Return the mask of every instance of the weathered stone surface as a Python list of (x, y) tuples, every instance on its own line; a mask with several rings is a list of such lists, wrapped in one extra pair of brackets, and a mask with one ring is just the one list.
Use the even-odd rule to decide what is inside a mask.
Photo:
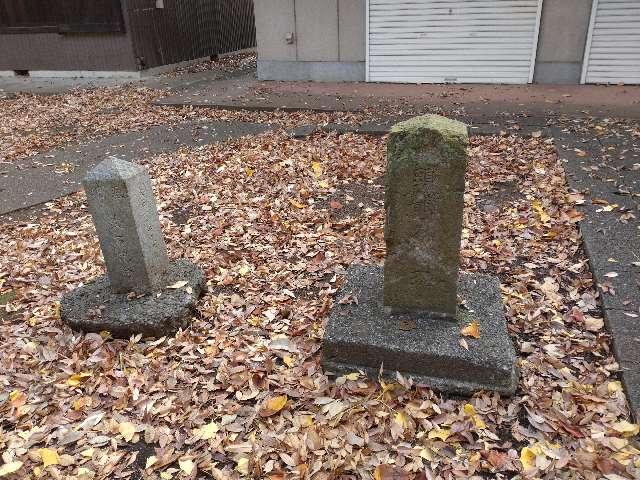
[(113, 293), (148, 292), (162, 285), (162, 279), (169, 263), (149, 176), (142, 167), (110, 156), (89, 172), (83, 181), (87, 196), (88, 204), (97, 231), (111, 286)]
[[(204, 277), (202, 269), (183, 259), (171, 262), (160, 280), (164, 287), (142, 296), (132, 296), (125, 293), (113, 293), (108, 276), (102, 276), (90, 283), (64, 295), (61, 301), (61, 318), (74, 329), (91, 332), (109, 331), (113, 337), (125, 338), (140, 333), (146, 336), (165, 336), (187, 326), (189, 317), (193, 314), (197, 301), (204, 284)], [(180, 288), (166, 288), (178, 285)]]
[(467, 127), (462, 123), (435, 115), (412, 118), (391, 128), (388, 143), (385, 201), (386, 216), (385, 235), (387, 250), (384, 273), (384, 304), (396, 311), (411, 310), (435, 312), (453, 318), (456, 313), (457, 286), (465, 172), (467, 161), (466, 149), (468, 142)]
[[(459, 309), (454, 321), (444, 321), (425, 312), (391, 313), (382, 303), (383, 277), (382, 267), (355, 265), (348, 269), (345, 282), (336, 295), (336, 299), (341, 299), (350, 294), (355, 297), (351, 303), (335, 304), (330, 314), (324, 339), (322, 363), (325, 370), (335, 373), (350, 373), (360, 369), (375, 379), (382, 365), (386, 375), (393, 376), (397, 370), (418, 382), (439, 390), (463, 394), (471, 394), (480, 390), (490, 390), (512, 395), (517, 388), (518, 376), (515, 351), (507, 331), (498, 281), (492, 276), (461, 274), (458, 291), (467, 308)], [(460, 345), (460, 330), (474, 320), (480, 323), (480, 339), (466, 338), (469, 350)]]

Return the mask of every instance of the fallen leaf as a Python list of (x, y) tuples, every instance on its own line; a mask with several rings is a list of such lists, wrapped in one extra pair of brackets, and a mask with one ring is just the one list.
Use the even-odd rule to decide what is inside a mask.
[(6, 476), (16, 472), (23, 466), (23, 462), (19, 461), (14, 461), (12, 462), (6, 463), (0, 466), (0, 477)]
[(52, 449), (46, 448), (42, 448), (38, 450), (40, 455), (44, 469), (51, 465), (59, 465), (60, 461), (57, 451)]
[(407, 417), (405, 413), (401, 411), (398, 411), (394, 416), (394, 421), (404, 429), (406, 429), (409, 425)]
[(285, 395), (273, 397), (266, 401), (260, 409), (259, 413), (261, 417), (267, 417), (273, 415), (281, 410), (286, 404), (289, 398)]
[(584, 320), (584, 322), (585, 326), (588, 331), (595, 332), (599, 331), (603, 328), (604, 324), (604, 320), (600, 318), (597, 318), (585, 315)]
[(373, 476), (374, 480), (407, 480), (409, 479), (408, 475), (402, 468), (395, 466), (387, 464), (381, 464), (376, 467), (374, 471)]
[(429, 431), (428, 436), (429, 439), (435, 439), (437, 438), (443, 441), (446, 441), (449, 436), (451, 435), (451, 431), (450, 428), (445, 427), (441, 427), (441, 428), (436, 427), (436, 428)]
[(528, 447), (523, 447), (520, 453), (520, 460), (525, 471), (529, 470), (535, 467), (535, 463), (536, 455), (532, 449)]
[(249, 459), (245, 457), (243, 457), (238, 460), (236, 467), (236, 470), (243, 475), (247, 476), (249, 473)]
[(179, 289), (184, 287), (190, 282), (183, 280), (179, 281), (178, 281), (173, 284), (166, 287), (166, 288), (171, 289)]
[(123, 422), (118, 425), (118, 430), (121, 435), (126, 442), (130, 442), (133, 438), (136, 431), (136, 428), (134, 424), (129, 422)]
[(620, 433), (625, 437), (630, 437), (636, 435), (640, 432), (640, 425), (631, 423), (625, 420), (614, 423), (611, 428)]
[(611, 271), (604, 274), (605, 277), (612, 278), (618, 277), (619, 274), (616, 272), (615, 271)]
[(321, 176), (322, 172), (321, 164), (318, 162), (312, 162), (312, 168), (315, 176), (317, 177)]
[(194, 432), (195, 436), (203, 440), (207, 440), (213, 438), (218, 431), (219, 431), (219, 427), (217, 423), (211, 422), (198, 429), (195, 429)]
[(66, 381), (67, 385), (74, 387), (79, 385), (92, 376), (92, 372), (81, 372), (83, 373), (74, 374), (69, 377)]
[(179, 459), (178, 462), (179, 466), (182, 471), (188, 475), (190, 475), (194, 469), (195, 465), (192, 459)]
[(479, 327), (480, 327), (479, 323), (477, 321), (473, 321), (461, 330), (461, 334), (464, 336), (471, 337), (477, 339), (481, 338), (480, 337), (480, 331)]

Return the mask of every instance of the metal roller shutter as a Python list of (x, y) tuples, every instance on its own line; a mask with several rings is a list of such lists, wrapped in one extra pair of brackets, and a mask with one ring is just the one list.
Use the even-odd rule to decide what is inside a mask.
[(367, 81), (422, 83), (528, 83), (532, 81), (537, 43), (542, 0), (367, 0)]
[(592, 9), (591, 22), (585, 53), (582, 78), (582, 83), (617, 83), (640, 84), (640, 0), (594, 0)]

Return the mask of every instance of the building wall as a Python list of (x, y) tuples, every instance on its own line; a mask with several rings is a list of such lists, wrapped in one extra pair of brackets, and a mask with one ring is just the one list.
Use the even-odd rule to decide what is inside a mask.
[(59, 75), (61, 71), (73, 74), (80, 72), (136, 72), (141, 69), (157, 67), (255, 46), (255, 36), (252, 0), (136, 0), (121, 0), (122, 10), (126, 33), (74, 33), (66, 34), (50, 33), (0, 34), (0, 72), (19, 70), (53, 72)]
[(365, 0), (254, 0), (258, 54), (258, 75), (260, 79), (281, 80), (349, 80), (356, 81), (365, 79)]
[(131, 39), (128, 33), (108, 34), (72, 34), (39, 33), (35, 34), (0, 34), (0, 71), (28, 70), (37, 71), (136, 71), (136, 66), (132, 46)]
[(580, 79), (585, 46), (589, 25), (592, 4), (592, 0), (544, 0), (541, 21), (536, 64), (534, 74), (534, 83), (579, 83)]
[(125, 33), (67, 33), (63, 34), (53, 33), (0, 34), (0, 71), (28, 70), (33, 71), (68, 71), (72, 72), (87, 71), (137, 71), (132, 44), (129, 20), (126, 14), (127, 0), (122, 0), (123, 17), (125, 24)]
[[(287, 80), (365, 80), (365, 0), (254, 0), (256, 19), (258, 54), (258, 76), (262, 79)], [(592, 0), (544, 0), (534, 78), (535, 83), (579, 83), (585, 45), (589, 24)], [(291, 36), (291, 43), (287, 43), (287, 35)]]

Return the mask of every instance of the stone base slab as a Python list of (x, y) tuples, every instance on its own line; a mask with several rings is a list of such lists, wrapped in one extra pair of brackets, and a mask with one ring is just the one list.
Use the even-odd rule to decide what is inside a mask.
[[(325, 370), (342, 374), (361, 370), (371, 377), (376, 379), (382, 365), (386, 375), (393, 376), (397, 370), (417, 383), (427, 385), (437, 390), (466, 395), (482, 390), (490, 390), (510, 395), (515, 392), (518, 382), (517, 357), (507, 330), (498, 280), (491, 276), (460, 273), (458, 288), (464, 307), (459, 307), (455, 321), (434, 318), (424, 313), (393, 313), (382, 305), (383, 269), (377, 266), (354, 265), (348, 269), (345, 282), (338, 292), (328, 322), (323, 343), (322, 364)], [(475, 319), (480, 325), (480, 338), (463, 337), (459, 331)], [(467, 342), (468, 350), (459, 344), (462, 338)]]
[(199, 267), (184, 259), (171, 262), (165, 274), (164, 285), (171, 286), (183, 281), (188, 282), (179, 288), (163, 288), (140, 297), (129, 298), (128, 294), (115, 294), (111, 292), (108, 278), (103, 276), (84, 286), (78, 288), (64, 295), (61, 301), (61, 319), (74, 329), (89, 332), (108, 331), (113, 337), (124, 338), (141, 333), (145, 336), (153, 336), (158, 337), (172, 334), (179, 329), (187, 326), (189, 316), (193, 314), (195, 306), (204, 285), (204, 274)]

